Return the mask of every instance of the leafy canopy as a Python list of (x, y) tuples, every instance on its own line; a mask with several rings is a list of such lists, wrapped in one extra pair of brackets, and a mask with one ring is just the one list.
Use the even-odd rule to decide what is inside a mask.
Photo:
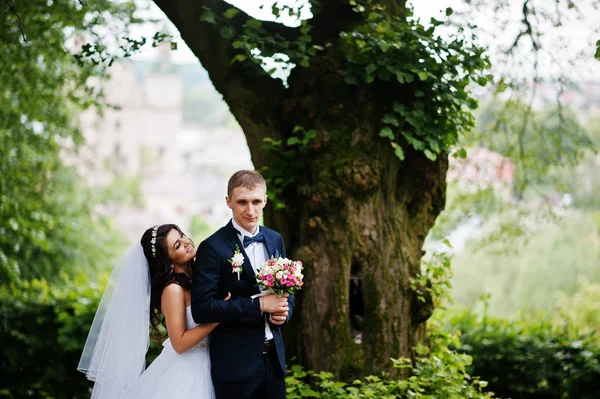
[(92, 0), (84, 2), (36, 0), (21, 2), (7, 0), (0, 3), (0, 82), (0, 160), (0, 283), (25, 278), (44, 277), (57, 280), (60, 272), (91, 270), (106, 259), (112, 249), (100, 237), (107, 237), (107, 223), (95, 217), (93, 211), (93, 200), (86, 191), (81, 189), (82, 183), (74, 168), (63, 165), (63, 159), (72, 158), (83, 138), (77, 122), (77, 114), (88, 107), (101, 105), (102, 93), (92, 85), (92, 80), (107, 76), (104, 67), (74, 57), (77, 42), (89, 40), (97, 48), (108, 48), (108, 43), (116, 38), (108, 32), (122, 32), (125, 26), (138, 21), (133, 17), (134, 7), (133, 2), (111, 2)]

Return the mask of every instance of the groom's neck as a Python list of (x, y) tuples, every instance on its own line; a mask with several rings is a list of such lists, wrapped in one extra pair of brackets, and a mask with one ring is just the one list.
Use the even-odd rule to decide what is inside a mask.
[(254, 231), (250, 231), (245, 228), (233, 218), (234, 223), (235, 221), (236, 227), (238, 227), (242, 230), (248, 233), (248, 234), (255, 235), (257, 232), (259, 228), (258, 226), (255, 226)]

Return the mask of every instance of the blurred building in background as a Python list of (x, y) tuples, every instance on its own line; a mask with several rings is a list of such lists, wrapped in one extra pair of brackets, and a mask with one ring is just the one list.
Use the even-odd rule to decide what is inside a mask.
[[(253, 168), (245, 138), (239, 126), (229, 117), (226, 124), (202, 122), (215, 117), (210, 114), (214, 107), (194, 107), (194, 95), (186, 95), (186, 90), (209, 94), (205, 101), (223, 103), (199, 64), (181, 67), (171, 63), (169, 43), (164, 43), (155, 62), (135, 62), (130, 60), (111, 66), (111, 78), (102, 84), (107, 103), (111, 105), (101, 116), (95, 109), (82, 114), (80, 121), (86, 143), (79, 155), (78, 164), (82, 173), (92, 187), (107, 187), (125, 181), (129, 190), (138, 190), (140, 202), (116, 201), (102, 208), (101, 212), (110, 214), (131, 240), (137, 240), (145, 229), (157, 223), (177, 223), (189, 233), (193, 217), (204, 219), (207, 224), (216, 227), (229, 220), (230, 212), (225, 203), (227, 178), (236, 170)], [(185, 99), (192, 99), (187, 104), (188, 119), (184, 115)], [(219, 112), (223, 112), (221, 103)]]

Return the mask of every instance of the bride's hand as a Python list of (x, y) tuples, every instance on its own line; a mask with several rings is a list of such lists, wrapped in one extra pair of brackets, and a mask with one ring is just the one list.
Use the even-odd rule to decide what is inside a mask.
[(229, 291), (228, 294), (224, 300), (228, 301), (229, 300), (231, 299), (231, 294)]

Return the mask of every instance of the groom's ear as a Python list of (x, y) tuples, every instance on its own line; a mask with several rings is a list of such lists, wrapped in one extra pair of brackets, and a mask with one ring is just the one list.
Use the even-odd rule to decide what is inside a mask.
[(227, 206), (231, 209), (232, 209), (232, 203), (231, 199), (227, 196), (225, 197)]

